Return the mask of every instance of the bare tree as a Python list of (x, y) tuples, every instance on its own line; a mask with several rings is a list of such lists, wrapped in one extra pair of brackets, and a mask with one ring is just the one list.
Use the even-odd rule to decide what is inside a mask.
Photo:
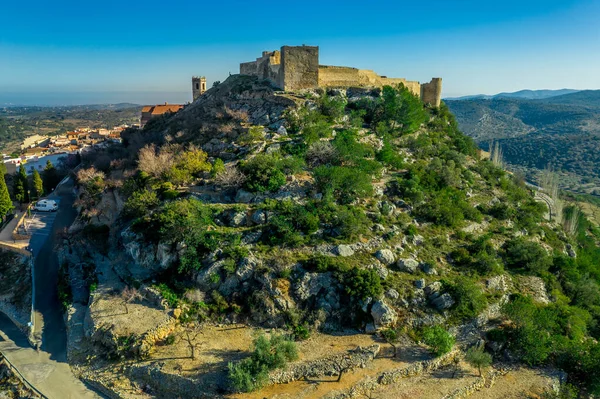
[(338, 378), (335, 382), (340, 382), (343, 375), (346, 372), (350, 369), (350, 366), (349, 357), (345, 356), (343, 357), (334, 359), (333, 364), (335, 368), (338, 373)]
[(579, 229), (580, 222), (582, 217), (582, 213), (579, 207), (575, 206), (572, 206), (571, 209), (564, 213), (563, 222), (563, 227), (566, 233), (572, 236), (576, 235)]
[(312, 167), (329, 164), (333, 162), (337, 159), (339, 155), (337, 150), (330, 142), (326, 141), (318, 141), (310, 145), (310, 146), (307, 150), (306, 157), (308, 165)]
[(201, 346), (201, 343), (197, 343), (196, 340), (200, 334), (204, 334), (199, 325), (195, 325), (192, 327), (188, 327), (184, 329), (180, 336), (182, 340), (186, 342), (190, 351), (190, 358), (195, 361), (195, 352), (198, 347)]
[(91, 168), (84, 169), (80, 169), (77, 173), (77, 178), (78, 182), (82, 184), (86, 184), (97, 179), (103, 179), (105, 178), (105, 174), (103, 172), (99, 171), (94, 167), (89, 167)]
[(541, 183), (541, 187), (548, 195), (552, 200), (554, 207), (554, 221), (560, 224), (564, 223), (563, 216), (564, 204), (560, 197), (559, 192), (559, 182), (558, 175), (555, 171), (553, 167), (549, 164), (546, 169), (542, 172)]
[(501, 147), (499, 143), (492, 140), (490, 143), (490, 159), (494, 165), (498, 166), (499, 167), (503, 167), (504, 164), (503, 159), (503, 152)]
[(159, 177), (172, 168), (175, 162), (175, 149), (170, 145), (165, 145), (159, 150), (157, 150), (156, 146), (154, 144), (145, 146), (139, 151), (138, 160), (138, 165), (139, 169), (155, 177)]
[(136, 288), (127, 286), (121, 293), (121, 297), (124, 303), (127, 315), (129, 312), (128, 305), (136, 300), (142, 300), (144, 297)]
[(215, 177), (215, 182), (217, 185), (227, 189), (228, 188), (239, 188), (243, 184), (246, 179), (245, 175), (235, 166), (227, 166), (224, 170), (218, 173)]

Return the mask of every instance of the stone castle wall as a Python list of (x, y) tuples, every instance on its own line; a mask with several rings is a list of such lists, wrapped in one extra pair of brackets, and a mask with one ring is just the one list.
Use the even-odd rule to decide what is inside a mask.
[(348, 67), (319, 65), (319, 46), (303, 46), (282, 46), (281, 51), (263, 52), (262, 56), (253, 61), (240, 64), (240, 74), (256, 76), (270, 80), (283, 90), (290, 91), (322, 87), (380, 87), (386, 85), (394, 86), (401, 83), (426, 103), (436, 106), (440, 106), (441, 98), (442, 82), (441, 78), (433, 78), (431, 82), (422, 84), (416, 81), (409, 81), (403, 78), (390, 78), (378, 75), (374, 71)]
[(421, 86), (419, 82), (415, 81), (408, 81), (403, 78), (389, 78), (381, 76), (370, 70), (364, 70), (350, 67), (328, 66), (321, 65), (319, 68), (319, 87), (350, 87), (354, 86), (363, 87), (375, 87), (387, 85), (397, 85), (401, 83), (405, 85), (408, 89), (416, 95), (420, 96), (421, 92)]
[(425, 83), (421, 85), (421, 91), (420, 96), (423, 102), (427, 104), (428, 103), (436, 107), (440, 106), (441, 99), (442, 85), (442, 78), (433, 78), (429, 83)]
[(283, 46), (281, 49), (281, 72), (280, 70), (278, 85), (285, 90), (296, 90), (307, 89), (317, 87), (318, 83), (319, 67), (319, 50), (317, 46)]

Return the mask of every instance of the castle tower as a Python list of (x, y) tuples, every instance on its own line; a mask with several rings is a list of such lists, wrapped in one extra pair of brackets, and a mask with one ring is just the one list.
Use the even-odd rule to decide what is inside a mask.
[(199, 77), (196, 76), (192, 77), (192, 89), (193, 101), (194, 101), (202, 95), (206, 90), (206, 78), (204, 77)]
[(421, 98), (424, 103), (429, 104), (435, 107), (439, 107), (441, 102), (442, 84), (442, 78), (433, 78), (429, 83), (425, 83), (421, 85)]

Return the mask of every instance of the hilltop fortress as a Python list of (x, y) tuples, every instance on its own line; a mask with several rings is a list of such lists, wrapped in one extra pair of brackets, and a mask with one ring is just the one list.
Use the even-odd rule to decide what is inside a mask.
[(278, 51), (264, 51), (260, 57), (253, 61), (240, 64), (240, 74), (256, 76), (270, 80), (283, 90), (290, 91), (320, 87), (380, 87), (386, 85), (396, 85), (402, 83), (412, 92), (421, 98), (423, 102), (438, 107), (441, 100), (442, 78), (434, 78), (428, 83), (420, 83), (416, 81), (409, 81), (404, 78), (390, 78), (378, 75), (374, 71), (340, 66), (329, 66), (319, 65), (319, 46), (284, 46)]

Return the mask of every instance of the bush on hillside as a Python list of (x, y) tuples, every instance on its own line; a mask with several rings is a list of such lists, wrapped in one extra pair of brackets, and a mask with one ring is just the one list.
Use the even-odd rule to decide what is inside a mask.
[(436, 356), (440, 356), (445, 354), (451, 351), (454, 345), (455, 341), (454, 337), (447, 331), (440, 326), (435, 326), (431, 327), (424, 327), (420, 333), (421, 340), (428, 346), (429, 346), (432, 353)]
[(373, 191), (371, 177), (367, 174), (353, 168), (338, 166), (320, 166), (313, 170), (316, 188), (325, 195), (330, 195), (342, 204), (348, 204), (359, 198), (364, 198), (370, 196)]
[(547, 253), (539, 244), (522, 238), (515, 238), (506, 242), (503, 247), (503, 257), (508, 268), (522, 270), (529, 273), (538, 274), (547, 272), (552, 262), (552, 258)]
[(275, 192), (286, 183), (286, 178), (281, 168), (279, 156), (274, 155), (260, 154), (241, 164), (241, 170), (246, 177), (243, 187), (252, 192)]
[(289, 362), (298, 359), (298, 353), (296, 345), (293, 341), (286, 337), (281, 335), (272, 335), (268, 339), (263, 333), (253, 340), (253, 352), (251, 357), (238, 362), (229, 362), (228, 366), (230, 383), (236, 391), (245, 392), (249, 392), (257, 390), (263, 387), (268, 381), (268, 372), (278, 368), (282, 368)]

